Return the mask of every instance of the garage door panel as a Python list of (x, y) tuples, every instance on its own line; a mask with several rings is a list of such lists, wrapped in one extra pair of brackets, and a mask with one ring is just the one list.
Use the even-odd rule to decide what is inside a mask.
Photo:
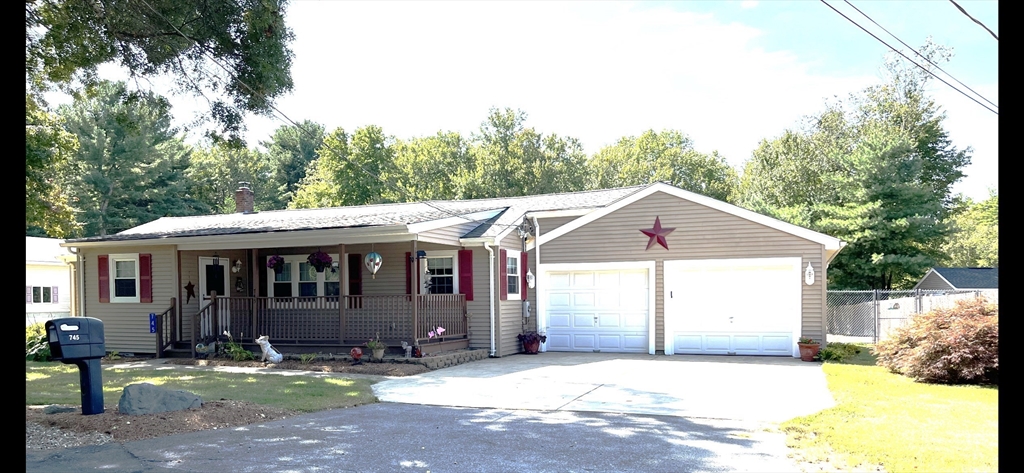
[(760, 337), (756, 335), (733, 335), (732, 342), (733, 351), (739, 352), (758, 352), (760, 349)]
[(699, 335), (691, 335), (677, 334), (675, 337), (675, 345), (677, 353), (698, 353), (702, 351), (703, 343), (703, 338)]
[(548, 334), (547, 337), (547, 345), (549, 350), (562, 351), (571, 350), (571, 339), (569, 335), (552, 335)]
[(570, 287), (570, 281), (571, 281), (569, 273), (557, 273), (551, 274), (548, 277), (547, 283), (551, 289), (564, 289)]
[(727, 352), (730, 348), (730, 336), (726, 335), (708, 335), (704, 337), (704, 348), (709, 351), (716, 351)]
[(548, 325), (552, 328), (569, 328), (572, 326), (570, 322), (571, 314), (561, 313), (549, 313)]
[(762, 338), (762, 347), (765, 352), (783, 355), (791, 355), (793, 342), (791, 334), (780, 334), (778, 335), (767, 335)]
[(649, 304), (648, 269), (616, 270), (571, 271), (546, 271), (547, 280), (556, 280), (569, 285), (561, 287), (551, 284), (541, 297), (546, 297), (543, 306), (546, 314), (548, 335), (547, 351), (580, 351), (633, 352), (648, 353), (650, 348), (649, 327)]
[(570, 307), (570, 294), (562, 292), (550, 292), (548, 296), (548, 301), (549, 307), (556, 308), (563, 308)]

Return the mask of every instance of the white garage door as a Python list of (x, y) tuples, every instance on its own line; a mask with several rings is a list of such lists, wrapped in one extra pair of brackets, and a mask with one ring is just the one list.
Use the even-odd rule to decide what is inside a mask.
[(802, 277), (799, 258), (758, 258), (748, 259), (665, 261), (665, 296), (666, 353), (687, 354), (728, 354), (798, 356), (796, 341), (800, 334)]
[(650, 353), (650, 286), (648, 269), (615, 269), (611, 270), (589, 270), (545, 271), (542, 309), (547, 331), (546, 349), (550, 351), (617, 352)]

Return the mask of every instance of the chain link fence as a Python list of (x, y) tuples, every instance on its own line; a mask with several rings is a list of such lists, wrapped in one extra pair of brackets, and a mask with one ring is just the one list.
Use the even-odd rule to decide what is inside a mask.
[(908, 323), (913, 315), (928, 312), (937, 308), (949, 308), (955, 306), (957, 300), (985, 297), (992, 303), (998, 304), (998, 289), (994, 290), (879, 290), (857, 291), (827, 291), (827, 341), (858, 342), (868, 342), (875, 343), (886, 338), (893, 330)]

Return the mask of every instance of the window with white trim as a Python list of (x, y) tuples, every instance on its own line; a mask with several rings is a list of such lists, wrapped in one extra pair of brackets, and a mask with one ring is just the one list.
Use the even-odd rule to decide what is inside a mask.
[(520, 269), (520, 255), (516, 252), (509, 251), (506, 255), (507, 262), (506, 266), (507, 300), (521, 300), (520, 287), (521, 278)]
[(333, 264), (322, 272), (317, 272), (315, 268), (307, 262), (308, 255), (281, 255), (285, 261), (280, 271), (268, 270), (268, 297), (302, 297), (335, 296), (339, 295), (340, 287), (340, 261), (337, 254), (330, 254)]
[(424, 272), (421, 276), (421, 294), (459, 294), (459, 283), (457, 275), (458, 261), (457, 251), (428, 251), (425, 259), (420, 263)]
[(54, 304), (58, 303), (57, 286), (28, 286), (27, 303), (38, 304)]
[(140, 271), (138, 254), (110, 254), (109, 259), (109, 265), (110, 303), (140, 303)]

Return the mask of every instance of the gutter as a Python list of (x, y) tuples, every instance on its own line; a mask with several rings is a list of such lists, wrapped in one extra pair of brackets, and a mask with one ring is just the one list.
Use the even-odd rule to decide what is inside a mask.
[(495, 314), (494, 303), (496, 299), (494, 296), (494, 291), (495, 287), (494, 282), (494, 252), (489, 243), (484, 242), (483, 246), (489, 252), (489, 279), (490, 333), (490, 344), (489, 357), (496, 357), (495, 340)]

